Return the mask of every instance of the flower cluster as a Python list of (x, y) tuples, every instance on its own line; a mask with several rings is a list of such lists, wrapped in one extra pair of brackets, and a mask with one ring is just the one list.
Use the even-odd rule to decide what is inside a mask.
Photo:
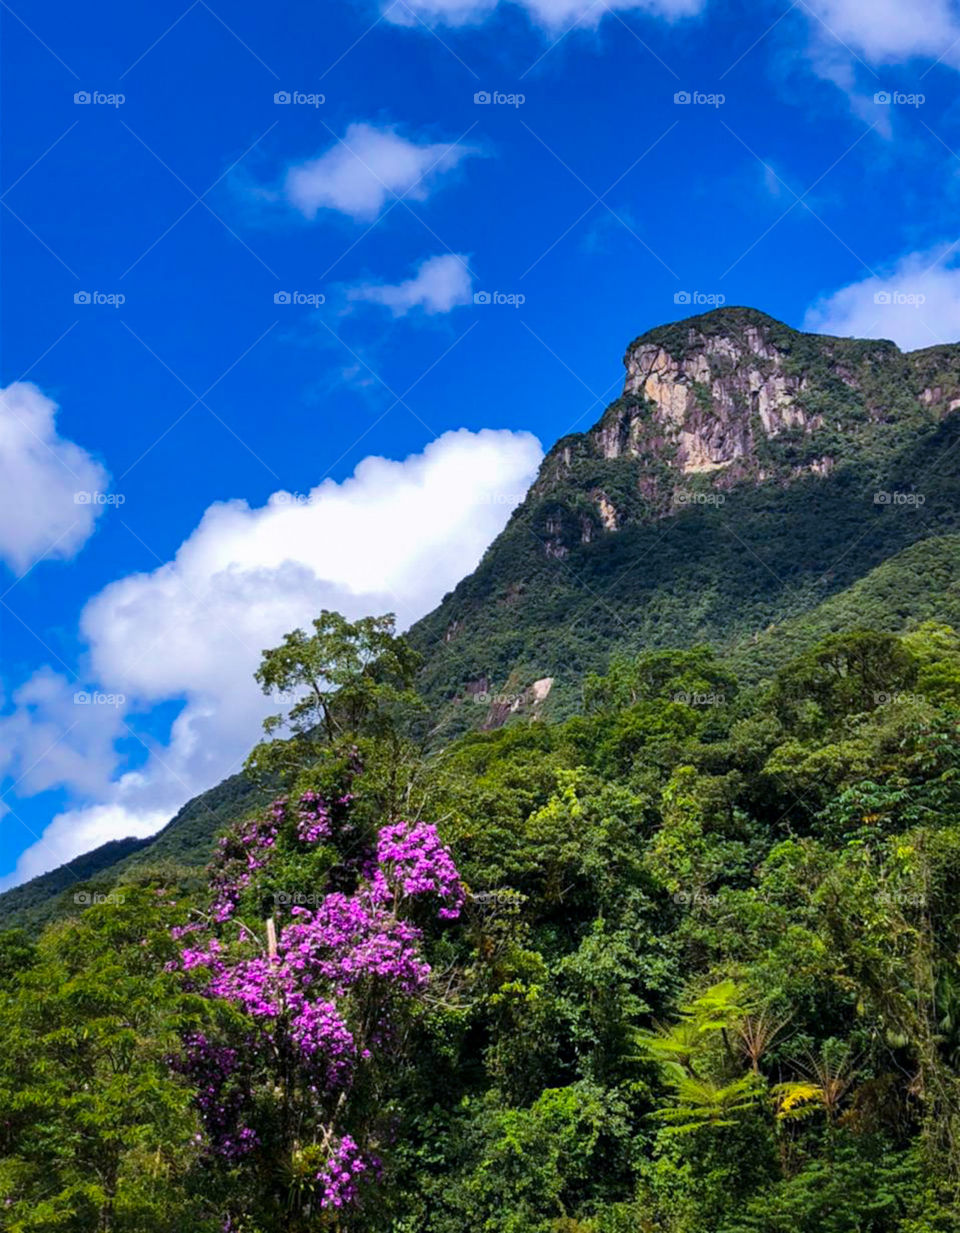
[(368, 1163), (361, 1154), (358, 1146), (352, 1137), (344, 1135), (334, 1147), (326, 1164), (316, 1175), (316, 1180), (322, 1184), (321, 1206), (337, 1209), (357, 1201), (360, 1177), (368, 1168), (379, 1169), (379, 1161), (374, 1157)]
[[(383, 827), (353, 893), (336, 890), (323, 895), (314, 911), (295, 905), (270, 946), (258, 945), (257, 935), (239, 921), (240, 935), (235, 943), (216, 935), (235, 917), (240, 895), (280, 846), (334, 841), (348, 826), (342, 822), (349, 795), (329, 802), (313, 791), (300, 796), (294, 818), (285, 798), (277, 799), (260, 819), (247, 823), (222, 842), (213, 878), (212, 927), (193, 922), (174, 931), (182, 943), (180, 966), (207, 996), (226, 1000), (248, 1015), (253, 1024), (245, 1064), (277, 1057), (284, 1083), (293, 1082), (317, 1110), (341, 1108), (358, 1066), (371, 1059), (371, 1049), (390, 1041), (396, 1001), (412, 998), (427, 985), (431, 969), (421, 952), (422, 930), (401, 915), (406, 901), (423, 896), (440, 899), (439, 917), (450, 920), (459, 914), (464, 895), (455, 864), (431, 824), (405, 821)], [(212, 1045), (199, 1033), (185, 1039), (182, 1067), (196, 1085), (198, 1105), (214, 1151), (234, 1162), (258, 1145), (256, 1133), (243, 1119), (252, 1095), (253, 1079), (235, 1082), (239, 1051)], [(361, 1175), (378, 1164), (365, 1158), (349, 1134), (338, 1138), (316, 1180), (322, 1192), (321, 1206), (337, 1208), (355, 1201)], [(329, 1136), (339, 1118), (330, 1113)]]
[(324, 799), (315, 791), (308, 791), (302, 795), (299, 802), (298, 821), (298, 837), (303, 842), (313, 844), (329, 836), (331, 832), (330, 812)]
[(206, 951), (187, 947), (182, 953), (181, 960), (184, 971), (205, 967), (211, 975), (205, 993), (230, 1001), (251, 1016), (268, 1035), (274, 1035), (281, 1020), (286, 1024), (302, 1065), (311, 1070), (311, 1077), (330, 1092), (348, 1083), (352, 1071), (356, 1048), (353, 1036), (334, 1005), (329, 1001), (311, 996), (309, 988), (315, 974), (297, 968), (278, 956), (233, 957), (228, 962), (218, 939), (210, 937)]
[(255, 1147), (258, 1141), (255, 1130), (243, 1124), (246, 1094), (241, 1084), (231, 1085), (230, 1080), (236, 1076), (240, 1066), (238, 1050), (213, 1043), (201, 1032), (192, 1032), (184, 1039), (182, 1053), (171, 1061), (172, 1066), (189, 1079), (196, 1092), (195, 1099), (214, 1152), (232, 1163)]
[(265, 817), (250, 820), (237, 830), (219, 840), (217, 857), (211, 875), (211, 887), (214, 893), (212, 915), (217, 922), (222, 923), (233, 917), (242, 892), (250, 883), (255, 873), (266, 865), (276, 844), (280, 826), (285, 817), (286, 801), (280, 798), (272, 804)]
[(375, 893), (384, 894), (386, 886), (407, 897), (431, 893), (446, 901), (438, 913), (440, 919), (457, 919), (464, 902), (464, 893), (457, 870), (449, 850), (442, 844), (435, 826), (419, 822), (401, 822), (381, 828), (377, 842), (377, 858), (381, 876), (375, 887)]
[(347, 793), (331, 801), (327, 801), (317, 792), (308, 790), (299, 797), (298, 808), (297, 837), (301, 842), (312, 845), (332, 836), (335, 831), (342, 834), (348, 833), (352, 828), (346, 818), (349, 807), (354, 798), (352, 793)]
[(411, 994), (425, 985), (430, 973), (429, 965), (420, 957), (418, 946), (422, 934), (415, 926), (396, 917), (367, 893), (361, 892), (353, 896), (336, 893), (327, 896), (315, 913), (296, 906), (290, 911), (296, 919), (282, 931), (277, 950), (287, 967), (300, 975), (307, 986), (322, 979), (339, 998), (365, 977), (375, 977), (394, 986), (403, 994)]

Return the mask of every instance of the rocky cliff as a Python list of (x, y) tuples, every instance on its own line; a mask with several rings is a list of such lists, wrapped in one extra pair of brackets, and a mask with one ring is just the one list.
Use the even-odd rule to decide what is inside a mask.
[(616, 457), (625, 452), (637, 452), (637, 442), (653, 428), (662, 443), (671, 445), (676, 469), (683, 474), (709, 472), (753, 459), (758, 432), (771, 439), (793, 428), (810, 434), (823, 425), (822, 416), (805, 411), (802, 400), (808, 378), (787, 370), (786, 357), (768, 341), (764, 328), (750, 325), (739, 340), (728, 336), (704, 337), (693, 330), (692, 345), (686, 354), (673, 355), (657, 343), (640, 343), (627, 352), (624, 398), (638, 397), (650, 406), (650, 415), (620, 416), (595, 432), (596, 443), (605, 457)]
[[(614, 468), (620, 501), (600, 483), (583, 491), (592, 509), (582, 509), (573, 538), (587, 544), (637, 518), (667, 516), (682, 504), (707, 504), (706, 490), (722, 493), (744, 482), (787, 482), (807, 476), (825, 476), (863, 440), (872, 454), (900, 444), (905, 433), (921, 433), (960, 407), (960, 364), (955, 347), (939, 347), (905, 356), (893, 343), (829, 338), (799, 333), (755, 310), (733, 307), (646, 333), (629, 347), (624, 358), (626, 376), (622, 395), (588, 433), (563, 440), (548, 456), (532, 494), (542, 500), (577, 480), (577, 474), (589, 460), (630, 464), (631, 478), (624, 492), (624, 468)], [(542, 527), (545, 555), (562, 560), (571, 549), (571, 527), (557, 510), (548, 512)]]

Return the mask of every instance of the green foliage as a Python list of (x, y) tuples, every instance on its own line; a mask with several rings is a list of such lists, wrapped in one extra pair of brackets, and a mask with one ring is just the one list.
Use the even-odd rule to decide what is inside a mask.
[(266, 694), (302, 692), (286, 714), (266, 723), (267, 732), (284, 723), (297, 735), (306, 735), (321, 723), (328, 738), (359, 733), (365, 725), (382, 723), (383, 712), (405, 697), (412, 684), (420, 658), (396, 635), (393, 614), (349, 622), (338, 613), (324, 610), (313, 622), (314, 633), (308, 636), (300, 629), (286, 635), (281, 646), (263, 653), (263, 662), (254, 675)]
[[(163, 968), (170, 947), (163, 929), (190, 906), (189, 865), (173, 906), (160, 865), (128, 870), (116, 888), (127, 900), (100, 905), (40, 935), (0, 934), (0, 1027), (8, 1044), (0, 1071), (0, 1189), (13, 1230), (209, 1228), (228, 1200), (261, 1213), (248, 1233), (294, 1228), (392, 1233), (458, 1233), (465, 1228), (516, 1233), (814, 1233), (948, 1233), (960, 1218), (960, 643), (950, 627), (929, 621), (900, 636), (876, 630), (833, 631), (780, 666), (762, 686), (740, 688), (730, 662), (702, 646), (623, 659), (589, 681), (584, 714), (474, 733), (427, 753), (400, 730), (391, 708), (409, 709), (395, 679), (358, 686), (356, 735), (340, 728), (331, 741), (305, 711), (287, 781), (337, 797), (351, 780), (353, 840), (361, 850), (383, 818), (419, 813), (437, 819), (467, 886), (462, 920), (423, 937), (436, 985), (417, 1013), (396, 1024), (403, 1062), (382, 1070), (363, 1097), (371, 1125), (382, 1126), (385, 1172), (372, 1201), (335, 1222), (302, 1206), (284, 1213), (230, 1174), (199, 1175), (189, 1094), (165, 1063), (184, 1027), (198, 1022), (199, 1008)], [(332, 847), (306, 853), (284, 852), (242, 898), (243, 919), (263, 922), (282, 893), (350, 878)], [(310, 1190), (311, 1147), (290, 1154), (302, 1173), (275, 1191)]]
[(195, 1189), (193, 1137), (197, 1130), (188, 1092), (170, 1073), (168, 1054), (179, 1046), (179, 1030), (200, 1020), (196, 1000), (182, 994), (162, 967), (174, 952), (167, 928), (178, 916), (163, 897), (143, 889), (91, 909), (80, 922), (51, 927), (32, 948), (22, 936), (3, 935), (4, 976), (0, 986), (0, 1110), (0, 1191), (4, 1228), (14, 1233), (86, 1233), (90, 1230), (215, 1230), (208, 1203)]
[[(653, 331), (642, 339), (681, 360), (707, 354), (711, 380), (732, 375), (729, 348), (704, 348), (705, 339), (732, 338), (765, 376), (773, 362), (750, 343), (759, 334), (780, 352), (808, 426), (755, 433), (754, 454), (714, 473), (682, 476), (643, 396), (628, 391), (589, 433), (564, 437), (478, 568), (402, 639), (388, 615), (351, 622), (329, 611), (264, 654), (257, 680), (284, 705), (242, 775), (195, 799), (151, 841), (120, 841), (0, 897), (0, 923), (26, 926), (0, 938), (0, 1226), (22, 1233), (221, 1229), (225, 1202), (245, 1194), (228, 1169), (214, 1181), (197, 1169), (191, 1094), (167, 1064), (185, 1028), (199, 1025), (200, 1008), (166, 971), (170, 924), (188, 909), (216, 834), (277, 792), (357, 790), (354, 840), (360, 852), (383, 820), (422, 815), (438, 819), (469, 892), (460, 922), (423, 938), (439, 991), (401, 1025), (404, 1064), (378, 1075), (364, 1099), (384, 1127), (385, 1172), (374, 1199), (355, 1214), (279, 1211), (252, 1195), (245, 1233), (278, 1233), (292, 1226), (351, 1233), (953, 1233), (960, 1225), (960, 629), (960, 417), (942, 411), (960, 391), (960, 352), (944, 346), (904, 355), (892, 343), (807, 336), (750, 309), (732, 308)], [(284, 854), (243, 900), (243, 913), (261, 923), (282, 891), (351, 879), (333, 849)], [(315, 1155), (306, 1143), (276, 1192), (310, 1191)], [(880, 492), (914, 492), (923, 503), (874, 501)], [(711, 413), (707, 381), (692, 387), (701, 414)], [(531, 704), (527, 687), (550, 676), (553, 687)], [(85, 911), (78, 890), (114, 896)], [(522, 703), (476, 705), (501, 690)]]

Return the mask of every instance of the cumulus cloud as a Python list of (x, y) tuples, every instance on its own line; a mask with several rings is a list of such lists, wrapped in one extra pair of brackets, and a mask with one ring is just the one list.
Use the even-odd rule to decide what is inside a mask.
[(122, 704), (118, 706), (115, 699), (93, 703), (89, 694), (82, 692), (63, 675), (43, 667), (25, 681), (11, 696), (12, 711), (0, 717), (0, 778), (14, 778), (20, 795), (29, 795), (61, 786), (85, 794), (103, 793), (108, 789), (116, 761), (115, 742), (122, 733)]
[(396, 195), (418, 200), (425, 199), (440, 177), (477, 150), (454, 143), (420, 143), (403, 137), (394, 128), (355, 123), (349, 125), (342, 140), (338, 140), (320, 156), (288, 167), (284, 183), (284, 197), (307, 218), (313, 219), (321, 209), (332, 209), (348, 215), (358, 221), (372, 221), (378, 217), (388, 200)]
[[(697, 15), (705, 6), (707, 0), (508, 0), (513, 4), (525, 10), (534, 22), (549, 30), (579, 24), (585, 27), (596, 27), (605, 14), (614, 11), (642, 11), (654, 16), (673, 19)], [(382, 10), (387, 20), (397, 25), (442, 24), (451, 26), (480, 24), (498, 9), (498, 0), (383, 0)]]
[(892, 339), (905, 351), (960, 340), (960, 268), (945, 263), (941, 249), (937, 251), (915, 252), (904, 256), (889, 271), (860, 280), (825, 296), (809, 308), (805, 317), (805, 328), (816, 332), (844, 336)]
[(108, 476), (103, 467), (78, 445), (59, 436), (56, 426), (57, 405), (32, 384), (19, 382), (0, 390), (0, 471), (4, 477), (0, 487), (0, 559), (21, 573), (42, 557), (67, 559), (76, 553), (92, 533), (96, 518), (104, 507), (96, 502), (96, 494), (107, 488)]
[[(879, 88), (909, 89), (899, 82), (879, 83), (871, 76), (867, 92), (857, 87), (858, 61), (877, 66), (903, 64), (914, 58), (936, 60), (960, 69), (960, 11), (956, 0), (859, 0), (807, 0), (797, 7), (810, 32), (809, 59), (816, 73), (846, 91), (856, 112), (889, 136), (890, 114), (878, 116), (872, 98)], [(392, 24), (415, 27), (479, 25), (507, 8), (519, 9), (552, 37), (575, 26), (587, 29), (596, 28), (607, 14), (635, 12), (670, 21), (697, 16), (707, 8), (708, 0), (380, 0), (381, 13)]]
[[(892, 138), (896, 116), (918, 97), (923, 102), (923, 82), (903, 77), (892, 68), (919, 59), (960, 68), (960, 13), (955, 0), (916, 0), (908, 5), (899, 0), (809, 0), (799, 7), (806, 19), (810, 36), (807, 59), (816, 74), (844, 91), (854, 114), (874, 128), (877, 134), (888, 139)], [(891, 94), (903, 96), (903, 106), (889, 101)], [(881, 78), (874, 69), (888, 68)], [(875, 66), (869, 73), (863, 66)]]
[[(94, 679), (141, 711), (168, 699), (184, 701), (166, 744), (152, 750), (145, 763), (97, 794), (105, 733), (96, 746), (97, 773), (78, 805), (55, 819), (38, 844), (24, 852), (10, 885), (54, 866), (110, 838), (151, 833), (189, 797), (236, 770), (258, 736), (260, 719), (277, 706), (262, 696), (252, 678), (263, 648), (277, 644), (287, 630), (306, 626), (322, 607), (336, 608), (351, 618), (394, 610), (402, 629), (431, 609), (480, 558), (530, 484), (543, 454), (536, 438), (524, 432), (459, 430), (447, 433), (403, 462), (368, 456), (344, 482), (324, 481), (307, 493), (276, 492), (264, 507), (254, 508), (239, 500), (212, 505), (172, 560), (150, 572), (132, 575), (109, 585), (86, 605), (81, 623)], [(52, 729), (64, 723), (53, 687), (48, 704)], [(65, 753), (61, 780), (71, 771)], [(81, 795), (79, 769), (72, 768)]]
[[(858, 60), (876, 66), (902, 64), (914, 58), (933, 59), (960, 69), (960, 14), (956, 0), (859, 0), (807, 0), (798, 6), (798, 14), (805, 20), (810, 34), (809, 61), (817, 74), (845, 91), (855, 112), (889, 137), (891, 128), (890, 114), (878, 115), (873, 97), (879, 88), (909, 89), (898, 82), (879, 83), (871, 76), (866, 90), (858, 86)], [(635, 12), (670, 21), (697, 16), (707, 8), (708, 0), (380, 0), (381, 11), (388, 22), (404, 26), (477, 26), (507, 8), (518, 8), (551, 37), (575, 26), (587, 29), (596, 28), (607, 14)]]
[(394, 316), (403, 316), (415, 308), (422, 308), (424, 312), (431, 315), (449, 313), (454, 307), (472, 303), (473, 283), (466, 256), (455, 254), (429, 257), (421, 262), (414, 277), (396, 284), (365, 284), (348, 289), (348, 298), (382, 305), (390, 309)]

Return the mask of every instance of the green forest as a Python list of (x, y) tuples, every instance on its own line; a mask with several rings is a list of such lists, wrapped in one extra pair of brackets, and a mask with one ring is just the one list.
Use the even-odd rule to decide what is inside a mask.
[(420, 689), (421, 656), (385, 616), (351, 622), (329, 611), (264, 654), (257, 681), (286, 706), (216, 806), (219, 839), (205, 871), (187, 840), (96, 868), (43, 925), (34, 919), (0, 934), (0, 1222), (10, 1233), (307, 1233), (314, 1230), (437, 1233), (947, 1233), (960, 1226), (960, 640), (942, 621), (914, 620), (897, 633), (822, 608), (818, 620), (766, 633), (750, 658), (698, 643), (620, 654), (579, 680), (577, 704), (566, 717), (524, 718), (441, 742)]

